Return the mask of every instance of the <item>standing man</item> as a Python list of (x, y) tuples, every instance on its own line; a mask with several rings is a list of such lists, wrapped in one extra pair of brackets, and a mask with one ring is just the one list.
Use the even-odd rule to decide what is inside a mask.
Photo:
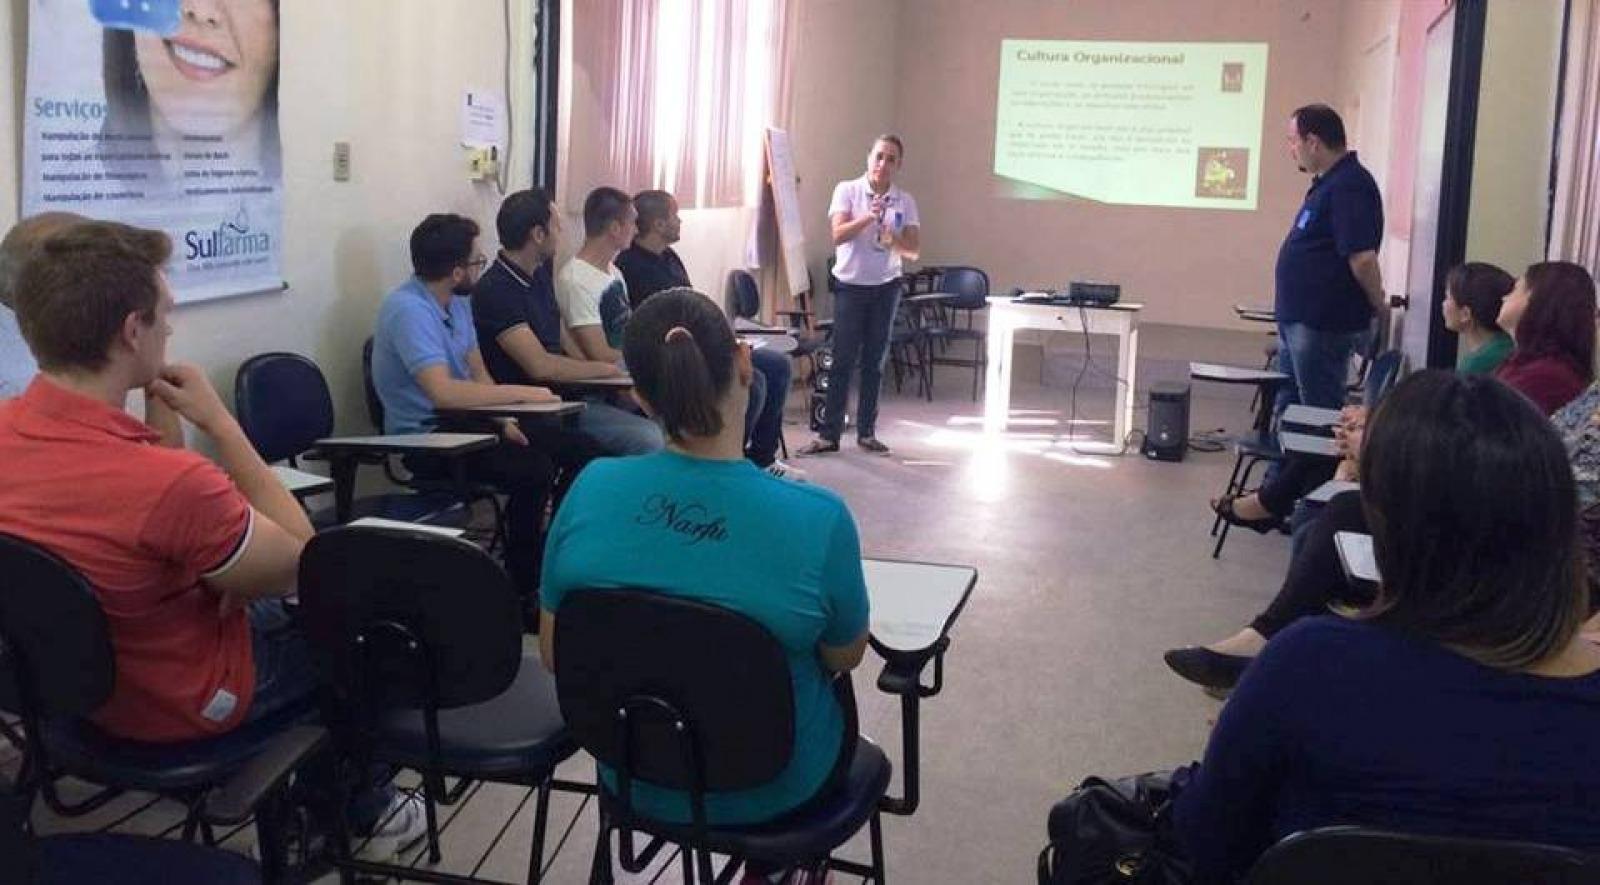
[(1275, 308), (1280, 340), (1278, 368), (1291, 379), (1279, 388), (1278, 411), (1293, 402), (1333, 409), (1343, 404), (1350, 357), (1365, 338), (1375, 313), (1384, 310), (1384, 295), (1377, 253), (1383, 233), (1382, 199), (1374, 179), (1347, 147), (1344, 125), (1336, 111), (1318, 103), (1297, 109), (1289, 120), (1288, 141), (1290, 153), (1300, 170), (1313, 176), (1312, 184), (1279, 252), (1276, 269)]
[(837, 184), (829, 209), (833, 245), (836, 249), (832, 384), (826, 397), (827, 427), (800, 452), (806, 455), (838, 452), (851, 376), (859, 364), (861, 385), (857, 410), (857, 443), (862, 449), (875, 454), (888, 454), (889, 448), (875, 437), (878, 400), (893, 318), (901, 296), (902, 260), (916, 260), (920, 250), (920, 221), (914, 198), (892, 182), (903, 161), (904, 149), (899, 137), (885, 134), (872, 143), (864, 176)]
[[(617, 257), (616, 262), (625, 279), (632, 305), (636, 308), (658, 292), (677, 287), (693, 288), (686, 267), (671, 246), (680, 239), (681, 227), (677, 201), (671, 194), (660, 190), (645, 190), (633, 197), (637, 215), (637, 234), (630, 246)], [(777, 459), (786, 400), (792, 383), (793, 366), (789, 355), (759, 348), (751, 353), (755, 374), (745, 421), (746, 458), (776, 477), (803, 480), (806, 473)]]
[[(1385, 309), (1378, 253), (1383, 231), (1382, 199), (1374, 179), (1348, 147), (1340, 115), (1326, 105), (1314, 104), (1297, 109), (1288, 120), (1287, 146), (1299, 170), (1313, 175), (1312, 185), (1279, 251), (1276, 268), (1275, 309), (1279, 340), (1277, 367), (1289, 379), (1276, 390), (1275, 414), (1296, 402), (1325, 409), (1343, 406), (1351, 356), (1369, 333), (1373, 317)], [(1332, 464), (1294, 457), (1268, 466), (1259, 491), (1210, 501), (1213, 512), (1231, 524), (1263, 530), (1288, 517), (1296, 500), (1332, 476)]]
[(588, 193), (583, 208), (585, 239), (575, 256), (562, 267), (556, 282), (556, 294), (563, 320), (579, 350), (572, 355), (595, 361), (619, 365), (622, 361), (622, 336), (631, 310), (625, 280), (612, 261), (631, 243), (636, 227), (636, 214), (631, 198), (617, 188), (601, 186)]
[[(556, 397), (544, 387), (495, 383), (483, 363), (467, 298), (487, 260), (478, 248), (479, 227), (473, 220), (454, 214), (431, 214), (413, 230), (409, 246), (415, 276), (386, 296), (378, 316), (373, 341), (372, 380), (384, 407), (384, 432), (393, 434), (430, 432), (436, 428), (435, 409), (443, 408), (553, 401)], [(467, 456), (467, 472), (470, 477), (496, 485), (508, 493), (506, 555), (506, 569), (528, 603), (536, 601), (542, 554), (542, 522), (553, 471), (547, 455), (533, 448), (514, 420), (501, 421), (502, 444)], [(408, 457), (407, 468), (421, 477), (445, 477), (449, 466), (432, 457)]]
[(60, 212), (47, 212), (19, 221), (0, 242), (0, 400), (20, 395), (37, 373), (38, 368), (20, 332), (14, 308), (14, 291), (24, 263), (37, 246), (53, 234), (75, 223), (87, 220), (75, 214)]
[[(562, 224), (549, 194), (536, 188), (511, 194), (504, 200), (495, 220), (502, 249), (477, 282), (472, 297), (472, 313), (485, 364), (491, 376), (501, 384), (523, 384), (613, 378), (623, 374), (615, 363), (570, 357), (566, 354), (581, 352), (563, 324), (555, 294), (552, 265), (562, 241)], [(607, 455), (634, 455), (659, 451), (666, 444), (658, 426), (645, 416), (613, 406), (598, 396), (589, 399), (578, 419), (578, 432), (591, 444)], [(569, 448), (560, 439), (557, 448)]]

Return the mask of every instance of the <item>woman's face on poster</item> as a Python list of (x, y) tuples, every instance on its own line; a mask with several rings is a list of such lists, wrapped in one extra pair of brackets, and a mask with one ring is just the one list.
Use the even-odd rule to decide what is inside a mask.
[(260, 113), (278, 64), (278, 24), (274, 0), (183, 0), (180, 29), (167, 38), (142, 32), (135, 39), (137, 63), (155, 113), (177, 132), (193, 136), (228, 136), (240, 130)]

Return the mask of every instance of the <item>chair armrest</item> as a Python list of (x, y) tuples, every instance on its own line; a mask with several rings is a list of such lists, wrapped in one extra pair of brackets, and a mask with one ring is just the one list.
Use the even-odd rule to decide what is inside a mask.
[(209, 791), (202, 799), (201, 818), (210, 824), (225, 826), (238, 825), (249, 819), (266, 797), (282, 786), (292, 772), (323, 747), (329, 737), (326, 729), (320, 726), (298, 725), (287, 730), (272, 741), (263, 752), (254, 757), (225, 782)]
[[(943, 657), (950, 640), (946, 635), (927, 650), (915, 654), (891, 653), (886, 655), (885, 664), (877, 683), (879, 690), (900, 696), (902, 719), (902, 795), (897, 798), (886, 794), (880, 801), (880, 809), (889, 813), (904, 816), (913, 815), (920, 803), (920, 701), (935, 696), (942, 690)], [(932, 685), (922, 685), (921, 675), (930, 661), (934, 664), (934, 680)], [(875, 643), (874, 648), (884, 655), (886, 650)]]
[(793, 316), (798, 317), (813, 316), (815, 312), (810, 310), (797, 309), (791, 310), (776, 310), (772, 312), (779, 316)]

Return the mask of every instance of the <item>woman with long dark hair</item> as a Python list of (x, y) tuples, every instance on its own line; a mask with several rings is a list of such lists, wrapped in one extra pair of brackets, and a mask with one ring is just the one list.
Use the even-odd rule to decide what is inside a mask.
[(1176, 801), (1175, 828), (1201, 882), (1234, 882), (1272, 842), (1294, 832), (1335, 824), (1363, 825), (1404, 832), (1532, 841), (1591, 850), (1600, 844), (1600, 772), (1593, 764), (1593, 735), (1600, 731), (1600, 650), (1578, 635), (1591, 603), (1579, 546), (1575, 486), (1562, 441), (1533, 404), (1494, 379), (1427, 370), (1403, 380), (1374, 414), (1363, 441), (1361, 498), (1382, 578), (1376, 600), (1354, 617), (1306, 617), (1279, 634), (1249, 667), (1221, 713), (1197, 775)]

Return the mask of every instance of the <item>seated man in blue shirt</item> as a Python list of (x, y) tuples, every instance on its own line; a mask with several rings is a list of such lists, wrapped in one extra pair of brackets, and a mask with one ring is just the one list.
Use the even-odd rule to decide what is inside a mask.
[[(555, 294), (551, 264), (561, 244), (562, 226), (551, 197), (540, 188), (516, 192), (505, 199), (495, 219), (502, 251), (478, 280), (473, 292), (472, 315), (486, 366), (492, 378), (505, 383), (533, 383), (533, 379), (556, 382), (620, 377), (624, 373), (614, 363), (585, 359), (563, 324)], [(614, 406), (599, 396), (589, 399), (578, 421), (579, 432), (607, 455), (634, 455), (659, 451), (665, 443), (657, 424), (637, 413)]]
[[(436, 429), (435, 409), (552, 401), (558, 399), (544, 387), (495, 383), (486, 369), (478, 347), (467, 296), (486, 260), (477, 246), (479, 227), (473, 220), (458, 215), (429, 215), (411, 234), (410, 250), (415, 276), (387, 296), (379, 312), (373, 342), (372, 379), (384, 407), (385, 433), (426, 433)], [(548, 457), (534, 448), (514, 421), (501, 421), (502, 445), (468, 456), (468, 476), (494, 484), (508, 493), (506, 567), (522, 594), (531, 601), (537, 592), (542, 549), (541, 526), (553, 471)], [(407, 467), (420, 476), (447, 475), (448, 466), (428, 457), (407, 458)]]

